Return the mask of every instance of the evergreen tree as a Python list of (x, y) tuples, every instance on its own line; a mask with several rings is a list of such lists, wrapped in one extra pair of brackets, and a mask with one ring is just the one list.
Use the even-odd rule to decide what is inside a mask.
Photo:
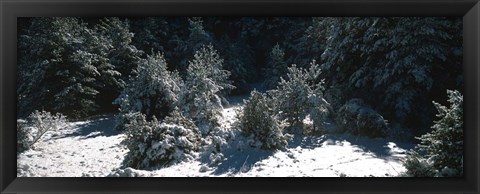
[[(280, 119), (286, 119), (290, 125), (289, 128), (298, 132), (303, 131), (303, 121), (309, 113), (314, 113), (314, 116), (319, 116), (316, 111), (328, 109), (329, 104), (323, 99), (323, 80), (320, 79), (320, 67), (313, 61), (310, 68), (306, 70), (302, 68), (298, 68), (294, 65), (288, 69), (287, 80), (282, 78), (279, 84), (275, 90), (270, 90), (269, 92), (275, 100), (275, 107), (280, 113)], [(315, 117), (315, 125), (320, 126), (320, 119)]]
[(448, 90), (447, 92), (449, 97), (450, 107), (443, 106), (438, 103), (433, 102), (438, 111), (437, 116), (439, 120), (435, 121), (432, 127), (432, 131), (423, 135), (418, 138), (421, 142), (418, 146), (418, 151), (426, 153), (423, 157), (415, 151), (412, 151), (405, 161), (404, 165), (407, 169), (407, 174), (411, 176), (452, 176), (456, 177), (463, 176), (463, 138), (463, 96), (457, 91)]
[(267, 67), (265, 70), (265, 74), (266, 80), (264, 81), (264, 85), (269, 89), (275, 88), (278, 84), (280, 82), (281, 78), (285, 76), (288, 70), (287, 69), (288, 67), (285, 61), (284, 57), (285, 53), (277, 43), (272, 49), (267, 63)]
[(19, 86), (17, 89), (19, 100), (18, 106), (19, 112), (19, 116), (23, 116), (36, 109), (41, 109), (59, 112), (76, 117), (84, 116), (96, 110), (95, 98), (98, 93), (96, 86), (96, 79), (102, 75), (98, 68), (99, 65), (107, 62), (101, 53), (97, 53), (90, 41), (94, 37), (91, 30), (87, 28), (86, 24), (75, 18), (35, 18), (30, 21), (27, 29), (23, 33), (19, 35)]
[(238, 122), (235, 124), (237, 128), (241, 130), (243, 135), (254, 138), (256, 143), (263, 149), (272, 150), (286, 148), (290, 136), (283, 134), (284, 125), (280, 122), (274, 112), (272, 100), (267, 98), (267, 96), (254, 90), (252, 91), (249, 99), (244, 101), (244, 107), (238, 112), (237, 116)]
[(176, 53), (174, 58), (178, 58), (177, 69), (181, 72), (183, 76), (186, 76), (190, 58), (184, 56), (190, 56), (203, 47), (203, 45), (212, 44), (214, 40), (213, 41), (212, 37), (209, 32), (205, 30), (203, 25), (203, 21), (201, 17), (193, 17), (188, 19), (188, 34), (186, 33), (187, 36), (178, 35), (173, 37), (171, 41), (175, 42), (174, 52)]
[(284, 47), (287, 53), (286, 56), (286, 60), (287, 64), (308, 64), (312, 59), (317, 61), (321, 60), (320, 56), (324, 49), (324, 44), (326, 41), (326, 35), (324, 23), (329, 18), (308, 18), (293, 24), (289, 31), (292, 31), (286, 36), (287, 40), (284, 42), (285, 46)]
[(251, 90), (250, 89), (247, 82), (251, 82), (255, 79), (256, 73), (254, 63), (253, 53), (252, 50), (244, 38), (231, 39), (227, 36), (225, 36), (220, 42), (221, 49), (224, 60), (224, 69), (231, 72), (230, 80), (232, 80), (232, 85), (236, 87), (231, 93), (242, 94), (247, 92)]
[(206, 135), (215, 128), (219, 126), (219, 122), (218, 120), (221, 115), (220, 111), (223, 107), (221, 101), (222, 97), (222, 92), (233, 88), (233, 87), (228, 79), (230, 72), (222, 69), (223, 63), (223, 59), (221, 59), (216, 50), (214, 50), (212, 45), (203, 46), (203, 47), (195, 53), (193, 60), (189, 62), (189, 66), (187, 70), (187, 76), (185, 82), (185, 86), (181, 92), (177, 105), (186, 117), (192, 119), (199, 127), (203, 135)]
[(141, 56), (143, 52), (139, 50), (133, 45), (132, 41), (134, 34), (129, 31), (130, 26), (128, 20), (121, 20), (118, 18), (114, 17), (112, 18), (104, 18), (99, 21), (99, 24), (95, 25), (95, 32), (98, 33), (97, 40), (101, 40), (101, 47), (103, 44), (103, 48), (108, 48), (105, 52), (104, 56), (108, 59), (109, 63), (107, 63), (98, 67), (102, 75), (98, 80), (99, 84), (99, 96), (97, 102), (101, 105), (111, 105), (111, 103), (119, 94), (123, 89), (128, 81), (135, 71), (131, 70), (135, 70), (141, 61)]
[[(159, 52), (166, 54), (168, 51), (167, 47), (168, 41), (171, 35), (171, 30), (173, 23), (168, 22), (167, 18), (163, 17), (147, 17), (145, 18), (134, 18), (130, 20), (131, 22), (130, 26), (134, 36), (132, 39), (132, 44), (140, 50), (146, 51)], [(168, 59), (167, 55), (165, 59)]]
[(327, 20), (319, 27), (318, 31), (324, 31), (328, 34), (326, 40), (325, 49), (322, 55), (322, 69), (325, 73), (327, 88), (338, 89), (344, 95), (336, 97), (344, 102), (353, 97), (365, 99), (390, 120), (405, 124), (404, 127), (415, 129), (414, 134), (425, 133), (421, 129), (431, 121), (434, 110), (434, 106), (426, 106), (433, 96), (438, 96), (439, 92), (449, 88), (461, 88), (461, 61), (462, 54), (461, 43), (461, 20), (447, 18), (419, 17), (359, 18), (335, 18)]
[(162, 120), (172, 112), (175, 108), (174, 103), (178, 100), (178, 96), (183, 84), (183, 82), (177, 72), (171, 72), (167, 70), (167, 64), (163, 55), (159, 53), (154, 55), (150, 55), (137, 67), (136, 76), (131, 79), (127, 86), (115, 101), (115, 103), (120, 105), (120, 122), (118, 126), (120, 130), (125, 124), (129, 113), (139, 112), (145, 115), (146, 119), (149, 121), (155, 118)]
[(108, 18), (100, 20), (98, 24), (91, 28), (82, 20), (75, 18), (53, 18), (34, 18), (27, 21), (26, 29), (21, 31), (19, 37), (19, 86), (17, 91), (19, 98), (19, 116), (23, 116), (36, 109), (41, 109), (63, 113), (75, 118), (86, 116), (109, 107), (110, 103), (125, 85), (125, 81), (139, 59), (140, 52), (130, 45), (132, 35), (128, 30), (128, 22), (122, 22), (117, 18)]

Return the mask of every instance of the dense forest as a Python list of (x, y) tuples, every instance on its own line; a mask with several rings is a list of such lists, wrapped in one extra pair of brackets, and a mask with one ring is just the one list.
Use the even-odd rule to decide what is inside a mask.
[[(130, 151), (125, 157), (123, 165), (139, 169), (170, 164), (178, 158), (188, 158), (194, 152), (206, 153), (213, 162), (222, 151), (222, 146), (235, 136), (233, 132), (225, 132), (220, 118), (222, 109), (229, 104), (229, 98), (247, 95), (231, 129), (239, 129), (244, 136), (252, 137), (260, 148), (268, 150), (282, 149), (296, 135), (315, 135), (326, 133), (325, 121), (336, 122), (337, 132), (362, 136), (411, 142), (420, 144), (418, 152), (412, 152), (405, 164), (411, 175), (418, 176), (454, 175), (463, 174), (463, 141), (463, 56), (462, 19), (437, 17), (164, 17), (102, 18), (42, 17), (38, 18), (18, 18), (17, 119), (47, 118), (58, 121), (50, 113), (57, 113), (73, 121), (84, 120), (96, 115), (111, 113), (116, 115), (116, 129), (126, 135), (125, 145)], [(441, 157), (452, 157), (452, 153), (461, 156), (453, 161)], [(437, 162), (431, 163), (422, 157), (437, 158)], [(166, 138), (170, 146), (159, 146)], [(427, 170), (421, 170), (422, 166), (434, 166)], [(437, 140), (446, 141), (436, 147)], [(454, 140), (445, 137), (454, 134)]]

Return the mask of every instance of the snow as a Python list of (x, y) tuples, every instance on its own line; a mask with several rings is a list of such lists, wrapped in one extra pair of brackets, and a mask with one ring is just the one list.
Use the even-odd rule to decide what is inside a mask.
[(127, 150), (123, 148), (118, 144), (124, 139), (124, 135), (119, 133), (113, 129), (114, 125), (114, 117), (111, 115), (101, 117), (90, 121), (76, 122), (70, 123), (72, 129), (57, 131), (48, 131), (35, 146), (34, 150), (29, 150), (17, 156), (17, 176), (40, 177), (78, 177), (87, 174), (91, 176), (105, 176), (120, 165)]
[[(247, 142), (252, 140), (237, 134), (235, 138), (223, 152), (224, 158), (217, 164), (212, 164), (198, 153), (192, 158), (171, 166), (158, 169), (144, 170), (139, 170), (131, 168), (122, 168), (121, 163), (128, 150), (119, 143), (126, 137), (112, 128), (116, 125), (114, 115), (103, 115), (86, 121), (78, 122), (71, 122), (69, 130), (49, 132), (36, 144), (34, 149), (17, 155), (17, 177), (79, 177), (83, 176), (100, 177), (110, 176), (115, 177), (125, 176), (130, 177), (345, 177), (367, 177), (371, 176), (380, 177), (397, 176), (406, 170), (401, 164), (406, 152), (415, 146), (413, 144), (391, 142), (381, 138), (374, 139), (343, 134), (336, 134), (332, 132), (336, 126), (333, 122), (327, 127), (329, 134), (304, 137), (296, 135), (290, 143), (286, 150), (268, 151), (248, 146)], [(238, 98), (230, 103), (223, 111), (222, 127), (230, 128), (235, 119), (236, 112), (241, 106), (242, 98)]]

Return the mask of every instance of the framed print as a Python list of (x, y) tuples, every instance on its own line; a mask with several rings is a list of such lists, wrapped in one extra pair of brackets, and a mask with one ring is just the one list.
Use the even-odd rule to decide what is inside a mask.
[(1, 193), (67, 192), (90, 193), (187, 193), (264, 193), (272, 192), (297, 193), (375, 192), (382, 193), (410, 192), (427, 193), (478, 193), (478, 69), (480, 4), (476, 0), (460, 1), (441, 0), (435, 1), (242, 1), (228, 0), (130, 1), (25, 1), (1, 1), (1, 53), (0, 80)]

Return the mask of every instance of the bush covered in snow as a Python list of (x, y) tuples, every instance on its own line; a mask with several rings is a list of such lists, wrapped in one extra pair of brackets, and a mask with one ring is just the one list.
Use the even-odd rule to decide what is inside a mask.
[(154, 55), (150, 56), (138, 66), (136, 70), (137, 74), (128, 84), (119, 97), (113, 102), (120, 105), (119, 125), (117, 125), (117, 129), (122, 129), (128, 119), (129, 113), (140, 112), (146, 115), (146, 119), (151, 120), (154, 116), (158, 119), (163, 119), (172, 112), (174, 108), (174, 104), (178, 98), (178, 94), (183, 84), (183, 82), (180, 77), (176, 72), (171, 72), (167, 70), (167, 64), (163, 55), (159, 53)]
[(289, 136), (283, 133), (284, 125), (277, 118), (273, 110), (272, 104), (270, 99), (268, 99), (266, 95), (261, 93), (254, 90), (248, 100), (244, 100), (244, 107), (238, 112), (237, 117), (238, 121), (235, 126), (242, 131), (243, 135), (252, 137), (259, 143), (261, 148), (264, 149), (271, 150), (285, 148), (288, 144)]
[(25, 123), (20, 121), (17, 121), (17, 153), (20, 153), (29, 149), (30, 143), (32, 140), (32, 138), (29, 133), (28, 128), (25, 127)]
[(423, 157), (415, 151), (412, 151), (404, 164), (407, 169), (407, 175), (414, 176), (435, 176), (456, 177), (463, 176), (463, 108), (463, 96), (457, 91), (448, 90), (447, 92), (449, 97), (450, 107), (446, 107), (439, 104), (440, 103), (433, 102), (438, 111), (437, 117), (439, 118), (432, 127), (433, 131), (423, 135), (418, 138), (421, 142), (418, 146), (418, 151), (426, 153)]
[[(126, 167), (132, 167), (136, 169), (145, 169), (155, 167), (161, 167), (170, 165), (183, 160), (191, 158), (191, 153), (199, 149), (200, 138), (198, 130), (193, 124), (181, 125), (176, 123), (164, 122), (160, 122), (154, 117), (151, 121), (147, 121), (145, 115), (141, 113), (137, 113), (130, 116), (131, 119), (125, 127), (125, 133), (126, 137), (123, 143), (130, 150), (125, 157), (123, 165)], [(183, 119), (177, 123), (187, 123), (190, 121)]]
[(235, 139), (236, 135), (234, 131), (226, 129), (220, 127), (216, 127), (215, 129), (211, 131), (208, 135), (202, 138), (201, 156), (204, 158), (208, 158), (210, 164), (216, 165), (222, 162), (225, 158), (223, 153), (226, 149), (230, 147), (229, 143)]
[(377, 112), (369, 106), (364, 103), (362, 99), (351, 99), (343, 106), (337, 111), (337, 116), (336, 120), (340, 131), (345, 132), (349, 132), (355, 135), (360, 135), (372, 137), (383, 137), (387, 135), (387, 121)]
[[(128, 167), (124, 169), (118, 168), (120, 169), (115, 169), (114, 171), (107, 175), (107, 177), (143, 177), (147, 175), (149, 175), (144, 172), (145, 171), (141, 171), (131, 168), (132, 167)], [(87, 173), (84, 177), (88, 177)]]
[(436, 172), (433, 167), (433, 162), (430, 160), (423, 157), (418, 153), (414, 151), (413, 151), (409, 153), (405, 159), (403, 166), (408, 170), (407, 171), (404, 175), (408, 176), (419, 177), (431, 177), (435, 176)]
[(39, 141), (44, 134), (49, 131), (56, 131), (67, 127), (67, 121), (66, 117), (59, 113), (55, 114), (55, 115), (45, 111), (40, 111), (36, 110), (28, 116), (26, 123), (21, 122), (17, 121), (17, 151), (20, 152), (27, 150), (33, 147), (35, 143)]
[(323, 98), (323, 80), (320, 79), (320, 67), (313, 61), (310, 65), (310, 69), (297, 68), (296, 64), (289, 68), (288, 67), (287, 79), (280, 78), (281, 81), (275, 90), (270, 90), (269, 93), (274, 99), (274, 109), (280, 113), (280, 119), (285, 119), (289, 125), (289, 129), (300, 133), (303, 129), (303, 121), (307, 115), (310, 115), (316, 126), (320, 126), (324, 117), (324, 113), (328, 112), (329, 105)]

